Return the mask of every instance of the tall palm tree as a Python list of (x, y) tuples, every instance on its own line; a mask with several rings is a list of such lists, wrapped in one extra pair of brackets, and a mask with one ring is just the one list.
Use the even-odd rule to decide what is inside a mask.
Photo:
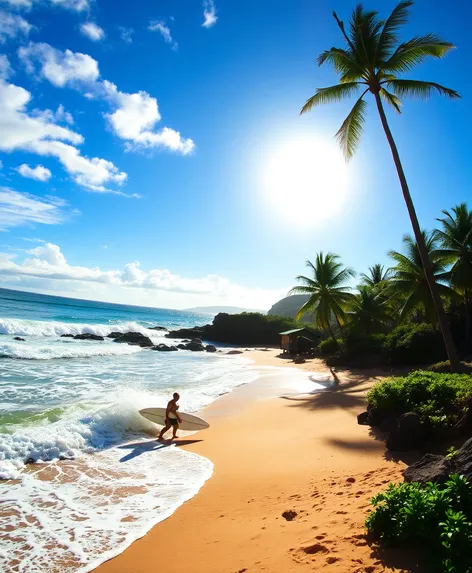
[(358, 288), (358, 293), (352, 301), (348, 312), (349, 318), (349, 327), (357, 331), (367, 334), (372, 334), (382, 332), (391, 319), (391, 312), (388, 299), (384, 296), (382, 291), (372, 286), (366, 285), (360, 285)]
[(308, 99), (301, 111), (301, 115), (318, 105), (338, 101), (362, 91), (359, 97), (336, 135), (347, 159), (351, 157), (358, 145), (365, 121), (367, 104), (363, 98), (369, 91), (374, 97), (381, 122), (389, 144), (419, 250), (452, 369), (457, 370), (460, 366), (447, 317), (444, 310), (439, 291), (435, 284), (432, 266), (428, 258), (426, 248), (399, 154), (388, 123), (383, 104), (387, 103), (396, 112), (401, 113), (401, 97), (419, 97), (424, 99), (435, 92), (453, 99), (460, 97), (458, 93), (437, 83), (400, 78), (401, 73), (408, 72), (424, 61), (428, 57), (441, 58), (455, 47), (432, 33), (415, 37), (405, 43), (399, 43), (398, 35), (402, 26), (408, 22), (408, 10), (414, 3), (410, 0), (402, 0), (385, 21), (380, 19), (376, 11), (366, 11), (361, 4), (354, 10), (347, 30), (334, 11), (333, 15), (347, 44), (343, 49), (334, 47), (323, 52), (318, 59), (318, 64), (330, 63), (340, 76), (339, 84), (329, 87), (317, 89), (315, 95)]
[(361, 284), (365, 286), (368, 286), (373, 288), (384, 283), (386, 281), (387, 281), (390, 275), (389, 270), (385, 270), (384, 266), (380, 264), (375, 264), (368, 268), (369, 274), (363, 273), (360, 275), (362, 279)]
[[(418, 245), (410, 235), (405, 235), (403, 239), (404, 253), (393, 251), (387, 253), (397, 265), (391, 269), (392, 275), (390, 282), (391, 292), (400, 299), (400, 319), (405, 320), (413, 314), (419, 312), (423, 314), (424, 318), (432, 323), (437, 325), (437, 315), (435, 311), (434, 303)], [(434, 233), (422, 232), (423, 239), (431, 265), (435, 283), (441, 295), (446, 298), (454, 298), (455, 293), (453, 289), (446, 284), (449, 274), (447, 270), (448, 264), (446, 258), (439, 249)]]
[(452, 208), (452, 213), (446, 210), (442, 211), (444, 218), (437, 219), (442, 225), (442, 230), (437, 230), (435, 233), (436, 238), (441, 242), (443, 254), (451, 264), (450, 275), (450, 280), (451, 284), (463, 298), (463, 303), (465, 307), (466, 344), (467, 348), (470, 334), (470, 302), (472, 291), (472, 211), (469, 210), (466, 203), (462, 203)]
[(338, 255), (331, 253), (324, 254), (321, 252), (316, 255), (315, 264), (307, 259), (306, 264), (314, 276), (310, 277), (300, 275), (295, 278), (302, 284), (291, 289), (290, 294), (307, 294), (311, 297), (299, 310), (297, 314), (297, 320), (308, 312), (312, 314), (318, 327), (329, 330), (331, 337), (336, 341), (331, 325), (332, 319), (336, 321), (341, 331), (347, 317), (346, 310), (354, 295), (351, 292), (351, 287), (347, 284), (350, 278), (355, 276), (354, 270), (343, 266)]

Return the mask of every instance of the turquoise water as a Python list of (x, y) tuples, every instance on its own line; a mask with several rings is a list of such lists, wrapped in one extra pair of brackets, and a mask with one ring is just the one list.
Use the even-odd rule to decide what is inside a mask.
[[(197, 491), (212, 472), (211, 461), (173, 447), (160, 447), (155, 440), (157, 427), (140, 416), (138, 410), (145, 407), (164, 406), (174, 390), (181, 394), (181, 411), (194, 412), (216, 399), (220, 395), (256, 377), (247, 359), (219, 354), (185, 352), (163, 353), (111, 341), (86, 341), (62, 338), (60, 334), (97, 333), (105, 336), (112, 331), (138, 331), (150, 337), (156, 344), (163, 341), (164, 332), (149, 330), (152, 325), (168, 328), (205, 324), (211, 317), (188, 312), (102, 303), (12, 291), (0, 289), (0, 479), (0, 571), (52, 572), (89, 571), (106, 559), (118, 553), (157, 522), (165, 518)], [(26, 340), (15, 341), (18, 336)]]

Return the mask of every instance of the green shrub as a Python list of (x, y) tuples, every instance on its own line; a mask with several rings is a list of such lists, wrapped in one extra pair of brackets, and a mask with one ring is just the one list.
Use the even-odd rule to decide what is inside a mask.
[[(429, 367), (428, 370), (439, 373), (447, 373), (451, 372), (449, 360), (445, 360), (434, 364)], [(472, 363), (462, 362), (460, 364), (460, 371), (464, 373), (472, 373)]]
[(439, 361), (446, 358), (446, 354), (442, 336), (439, 330), (433, 328), (430, 324), (409, 324), (396, 327), (385, 339), (384, 348), (387, 356), (393, 364), (402, 364), (406, 365), (415, 364), (426, 364)]
[(356, 333), (352, 331), (347, 334), (345, 341), (345, 346), (348, 353), (353, 357), (377, 354), (382, 354), (386, 337), (384, 334), (373, 334), (369, 335)]
[(329, 356), (335, 354), (339, 350), (340, 346), (340, 341), (335, 341), (331, 338), (323, 340), (319, 343), (318, 348), (319, 351), (322, 356)]
[(411, 547), (423, 550), (430, 563), (431, 569), (442, 573), (472, 573), (472, 553), (469, 549), (472, 545), (472, 490), (464, 476), (452, 475), (444, 485), (411, 483), (390, 484), (386, 492), (378, 494), (371, 501), (375, 509), (369, 515), (366, 520), (366, 527), (383, 545)]
[(378, 409), (398, 415), (408, 412), (415, 412), (420, 415), (423, 421), (434, 426), (447, 427), (455, 424), (465, 407), (465, 399), (472, 395), (472, 376), (465, 374), (443, 374), (426, 371), (416, 371), (404, 377), (396, 377), (375, 384), (367, 394), (368, 403)]

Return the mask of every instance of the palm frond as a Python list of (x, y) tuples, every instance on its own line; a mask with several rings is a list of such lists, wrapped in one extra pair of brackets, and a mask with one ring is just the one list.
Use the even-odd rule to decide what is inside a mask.
[(407, 72), (423, 62), (428, 57), (440, 58), (444, 56), (455, 47), (452, 43), (443, 40), (435, 34), (430, 33), (423, 36), (418, 36), (413, 38), (407, 42), (400, 45), (389, 59), (379, 66), (384, 70), (394, 72)]
[(381, 33), (378, 42), (376, 57), (376, 62), (378, 59), (385, 60), (390, 53), (394, 46), (398, 41), (398, 32), (400, 28), (408, 22), (408, 13), (409, 9), (413, 4), (413, 0), (402, 0), (393, 10), (392, 12), (385, 22)]
[(364, 71), (363, 67), (357, 63), (353, 55), (349, 50), (345, 50), (333, 47), (329, 50), (324, 51), (317, 59), (319, 67), (325, 63), (330, 63), (337, 73), (341, 74), (340, 83), (349, 83), (357, 80), (363, 77)]
[(354, 153), (359, 143), (362, 133), (366, 118), (365, 116), (367, 107), (367, 105), (363, 98), (367, 90), (366, 90), (356, 102), (335, 136), (337, 139), (344, 153), (346, 160), (350, 159)]
[(350, 38), (352, 43), (355, 47), (355, 52), (365, 65), (372, 67), (375, 65), (375, 57), (377, 50), (379, 36), (383, 23), (378, 16), (378, 12), (374, 11), (366, 11), (360, 3), (355, 9), (352, 14), (350, 22)]
[(388, 104), (394, 108), (397, 113), (401, 114), (401, 106), (403, 105), (400, 99), (395, 95), (389, 92), (384, 88), (381, 88), (379, 94), (380, 92), (380, 95)]
[(394, 80), (388, 81), (386, 83), (398, 96), (402, 97), (406, 96), (417, 97), (424, 99), (428, 99), (431, 95), (435, 91), (451, 99), (460, 99), (461, 97), (456, 91), (433, 82), (421, 81), (417, 80), (398, 79)]
[(340, 101), (358, 91), (359, 87), (359, 82), (350, 82), (348, 83), (339, 84), (325, 88), (318, 88), (313, 96), (307, 100), (301, 110), (300, 115), (309, 111), (315, 106), (328, 103)]

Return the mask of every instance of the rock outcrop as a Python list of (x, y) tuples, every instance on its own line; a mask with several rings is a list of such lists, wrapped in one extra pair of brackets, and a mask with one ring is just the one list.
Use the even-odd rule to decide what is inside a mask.
[(165, 344), (161, 343), (161, 344), (151, 347), (151, 350), (159, 351), (164, 352), (174, 351), (178, 351), (178, 348), (175, 346), (169, 346)]
[(116, 342), (121, 343), (127, 343), (131, 345), (137, 345), (143, 347), (148, 347), (150, 348), (154, 346), (154, 343), (149, 338), (138, 332), (130, 332), (123, 334), (113, 340)]
[(25, 341), (25, 339), (20, 337), (14, 337), (14, 340), (19, 341)]
[(78, 340), (86, 340), (103, 341), (104, 337), (99, 335), (87, 333), (82, 333), (84, 334), (78, 334), (72, 337), (75, 339)]
[(463, 445), (457, 453), (451, 456), (442, 456), (427, 454), (420, 460), (408, 467), (403, 473), (406, 482), (420, 482), (422, 483), (433, 482), (444, 483), (450, 474), (457, 474), (464, 475), (469, 481), (472, 476), (472, 438), (469, 438)]

